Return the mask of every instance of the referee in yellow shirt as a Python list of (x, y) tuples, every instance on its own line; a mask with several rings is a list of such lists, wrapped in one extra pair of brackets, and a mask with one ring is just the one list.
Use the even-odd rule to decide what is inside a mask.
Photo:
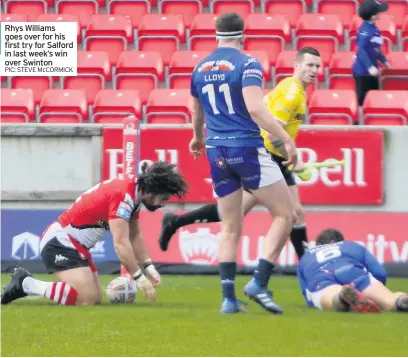
[[(275, 118), (279, 121), (291, 138), (295, 140), (306, 114), (306, 88), (315, 81), (321, 65), (321, 58), (319, 53), (315, 48), (305, 47), (298, 51), (294, 65), (294, 75), (283, 80), (270, 92), (265, 97), (265, 104)], [(294, 175), (287, 167), (282, 164), (285, 160), (286, 155), (283, 144), (271, 138), (268, 133), (262, 130), (265, 146), (279, 166), (285, 179), (294, 200), (297, 220), (291, 233), (291, 241), (299, 258), (303, 255), (307, 246), (307, 235), (303, 208), (300, 202), (299, 194)], [(166, 251), (171, 238), (180, 227), (201, 222), (219, 222), (220, 218), (216, 204), (208, 204), (178, 216), (169, 212), (164, 215), (162, 221), (162, 228), (159, 239), (161, 250)], [(257, 203), (257, 199), (247, 190), (244, 194), (244, 212), (248, 213)], [(303, 164), (298, 162), (297, 169), (301, 170)]]

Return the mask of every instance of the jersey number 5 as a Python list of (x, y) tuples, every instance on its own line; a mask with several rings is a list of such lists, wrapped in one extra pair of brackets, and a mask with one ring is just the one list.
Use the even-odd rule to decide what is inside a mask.
[[(202, 88), (202, 92), (204, 93), (208, 93), (209, 99), (210, 104), (215, 115), (216, 114), (220, 114), (220, 113), (216, 105), (216, 100), (215, 93), (214, 84), (208, 84)], [(219, 86), (218, 90), (219, 92), (224, 94), (225, 101), (228, 109), (228, 113), (231, 114), (235, 114), (232, 104), (230, 89), (229, 85), (226, 83), (224, 83)]]

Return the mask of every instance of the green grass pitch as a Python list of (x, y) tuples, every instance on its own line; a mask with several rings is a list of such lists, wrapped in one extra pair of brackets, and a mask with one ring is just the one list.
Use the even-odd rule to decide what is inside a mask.
[[(263, 311), (254, 303), (249, 303), (248, 313), (224, 316), (220, 314), (220, 285), (218, 276), (163, 276), (158, 293), (158, 301), (154, 304), (145, 302), (139, 293), (134, 304), (116, 305), (105, 302), (101, 306), (87, 307), (60, 307), (45, 299), (23, 299), (1, 308), (2, 338), (2, 356), (226, 356), (408, 356), (408, 314), (387, 313), (366, 315), (351, 313), (324, 313), (307, 308), (304, 304), (295, 277), (273, 277), (271, 283), (277, 301), (286, 312), (281, 316), (274, 316)], [(395, 291), (407, 291), (407, 279), (389, 279), (389, 287)], [(237, 280), (237, 289), (241, 290), (251, 276), (240, 276)], [(2, 274), (2, 287), (9, 281), (10, 275)], [(104, 288), (114, 276), (103, 276)], [(53, 276), (39, 275), (42, 280), (53, 280)]]

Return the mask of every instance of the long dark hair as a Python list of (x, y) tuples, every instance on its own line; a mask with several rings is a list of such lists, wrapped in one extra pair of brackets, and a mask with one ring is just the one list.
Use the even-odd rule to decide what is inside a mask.
[(187, 194), (188, 186), (184, 178), (177, 170), (176, 165), (168, 163), (164, 161), (159, 161), (149, 166), (145, 162), (142, 167), (142, 173), (138, 177), (138, 189), (144, 193), (156, 195), (166, 195), (177, 196), (178, 198), (182, 198)]

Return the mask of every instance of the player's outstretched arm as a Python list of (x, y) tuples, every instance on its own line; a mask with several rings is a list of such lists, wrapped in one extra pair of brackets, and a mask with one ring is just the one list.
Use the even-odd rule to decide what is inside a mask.
[(134, 274), (139, 268), (139, 266), (135, 256), (133, 250), (131, 243), (129, 239), (129, 224), (126, 220), (119, 218), (109, 220), (109, 225), (113, 238), (114, 243), (114, 247), (119, 259), (123, 265), (129, 273)]
[(109, 220), (109, 225), (114, 241), (114, 247), (119, 259), (125, 268), (134, 278), (138, 287), (142, 292), (145, 298), (154, 301), (156, 300), (156, 292), (151, 282), (145, 278), (142, 271), (139, 266), (130, 241), (129, 236), (130, 235), (129, 222), (123, 219), (118, 218)]
[(263, 102), (263, 96), (262, 87), (256, 86), (248, 86), (243, 88), (242, 92), (247, 109), (252, 119), (257, 123), (259, 127), (264, 129), (280, 142), (278, 143), (278, 147), (284, 146), (288, 160), (285, 164), (296, 164), (297, 160), (297, 153), (295, 144), (287, 133), (279, 123), (277, 119), (273, 117), (269, 111), (265, 106)]
[(129, 238), (133, 249), (134, 254), (140, 266), (142, 266), (143, 270), (146, 274), (147, 277), (155, 287), (160, 285), (161, 280), (160, 275), (157, 271), (150, 258), (145, 241), (140, 231), (140, 228), (138, 220), (132, 220), (130, 223), (130, 234)]

